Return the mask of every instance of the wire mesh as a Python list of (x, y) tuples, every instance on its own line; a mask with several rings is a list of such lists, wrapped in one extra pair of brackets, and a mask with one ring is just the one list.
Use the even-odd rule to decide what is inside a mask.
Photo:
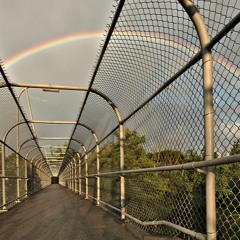
[(217, 175), (217, 219), (218, 235), (220, 239), (236, 239), (236, 240), (240, 238), (240, 213), (239, 215), (240, 205), (240, 164), (238, 163), (236, 164), (223, 166), (221, 167), (217, 167), (217, 171), (220, 175)]
[(84, 124), (91, 128), (97, 135), (98, 136), (100, 140), (101, 139), (106, 136), (106, 133), (109, 133), (112, 129), (118, 125), (118, 120), (116, 114), (113, 109), (107, 101), (102, 97), (96, 94), (92, 93), (90, 94), (89, 95), (88, 100), (85, 107), (84, 106), (84, 110), (80, 119), (80, 123)]
[[(16, 113), (17, 109), (14, 101), (8, 90), (5, 88), (0, 88), (0, 100), (1, 104), (0, 111), (0, 119), (1, 123), (0, 136), (2, 140), (8, 129), (10, 129), (16, 122)], [(1, 76), (0, 74), (0, 78), (1, 80)]]
[[(120, 143), (119, 120), (113, 108), (119, 112), (124, 126), (124, 169), (133, 169), (175, 165), (205, 160), (204, 132), (208, 131), (204, 125), (204, 112), (203, 65), (202, 60), (192, 63), (192, 59), (200, 50), (200, 45), (195, 27), (179, 1), (139, 0), (126, 0), (114, 28), (109, 42), (98, 69), (81, 110), (79, 124), (85, 124), (97, 134), (100, 144), (100, 173), (119, 171), (120, 167)], [(192, 171), (175, 171), (125, 175), (125, 200), (123, 197), (120, 176), (112, 175), (101, 177), (100, 183), (101, 201), (114, 208), (120, 210), (124, 201), (127, 213), (142, 221), (164, 220), (199, 233), (206, 233), (206, 184), (203, 172)], [(240, 110), (239, 106), (240, 98), (240, 59), (239, 24), (227, 32), (212, 48), (213, 62), (214, 135), (215, 149), (213, 149), (215, 158), (222, 156), (240, 154)], [(88, 178), (87, 175), (97, 173), (96, 152), (96, 143), (90, 131), (80, 125), (75, 128), (61, 169), (69, 188), (76, 189), (86, 197), (97, 197), (97, 178)], [(224, 165), (216, 168), (216, 194), (218, 235), (220, 239), (240, 239), (240, 219), (239, 210), (240, 194), (239, 163)], [(215, 38), (226, 25), (239, 14), (240, 0), (216, 1), (204, 1), (196, 0), (194, 2), (203, 18), (211, 39)], [(1, 134), (16, 122), (16, 109), (8, 109), (15, 104), (8, 90), (1, 88), (0, 102), (3, 103), (0, 109), (0, 116), (4, 126)], [(35, 167), (28, 165), (28, 190), (31, 194), (44, 186), (46, 181)], [(151, 233), (174, 235), (186, 239), (195, 239), (163, 225), (144, 227), (134, 224)], [(7, 167), (16, 163), (16, 155), (8, 149), (6, 163), (6, 173), (17, 177), (16, 168)], [(8, 201), (16, 197), (16, 180), (10, 178), (6, 188), (14, 190), (7, 194)], [(83, 158), (80, 167), (73, 164), (72, 159), (77, 151)], [(21, 143), (28, 139), (30, 131), (21, 125)], [(14, 141), (15, 129), (8, 141), (16, 148)], [(83, 177), (77, 183), (76, 178), (77, 169)], [(29, 143), (23, 153), (27, 153), (33, 145)], [(177, 78), (178, 71), (189, 65)], [(121, 1), (116, 1), (115, 11)], [(41, 160), (41, 155), (34, 161)], [(6, 105), (8, 110), (3, 112)], [(19, 166), (23, 172), (23, 165)]]
[[(97, 160), (96, 151), (94, 148), (94, 150), (90, 152), (88, 159), (88, 173), (89, 175), (98, 173), (97, 172)], [(95, 178), (89, 178), (88, 181), (88, 187), (89, 195), (94, 198), (96, 199), (97, 195), (97, 179)]]
[(15, 202), (17, 199), (18, 198), (17, 193), (17, 179), (13, 179), (10, 178), (6, 179), (5, 184), (6, 182), (6, 202), (11, 204)]
[(179, 3), (175, 1), (156, 1), (149, 0), (145, 1), (127, 1), (124, 6), (117, 23), (109, 44), (94, 82), (93, 87), (110, 97), (118, 106), (123, 117), (129, 114), (160, 87), (166, 81), (171, 77), (199, 50), (198, 45), (198, 39), (194, 30), (191, 22)]
[[(204, 177), (194, 172), (187, 172), (183, 173), (178, 171), (172, 172), (154, 173), (134, 174), (126, 177), (126, 212), (142, 221), (155, 221), (164, 220), (198, 232), (205, 232), (205, 209), (204, 184)], [(180, 237), (185, 237), (174, 230), (169, 231), (169, 228), (163, 225), (158, 226), (138, 226), (153, 234), (165, 234), (177, 235)]]
[[(142, 1), (130, 0), (125, 2), (93, 83), (92, 87), (108, 96), (118, 107), (123, 118), (128, 119), (125, 123), (125, 169), (132, 169), (156, 166), (180, 164), (187, 162), (204, 160), (204, 148), (203, 87), (202, 64), (201, 60), (193, 65), (172, 83), (164, 88), (164, 83), (170, 79), (200, 50), (198, 38), (190, 19), (178, 2), (174, 1), (169, 2), (149, 0)], [(205, 183), (204, 176), (199, 173), (188, 172), (184, 174), (169, 173), (157, 174), (160, 179), (157, 183), (151, 174), (127, 177), (126, 184), (126, 196), (127, 211), (139, 219), (148, 220), (165, 219), (176, 224), (198, 232), (206, 233), (205, 218)], [(229, 155), (239, 144), (239, 69), (239, 26), (236, 26), (213, 47), (213, 62), (215, 125), (215, 142), (214, 157)], [(203, 17), (209, 33), (212, 38), (239, 13), (239, 1), (194, 1)], [(100, 145), (100, 152), (101, 172), (117, 171), (117, 164), (119, 157), (119, 144), (116, 139)], [(168, 227), (158, 227), (152, 226), (144, 229), (156, 233), (180, 234), (175, 231), (171, 232)], [(115, 178), (107, 178), (101, 179), (101, 191), (110, 199), (103, 186), (105, 180), (109, 186)], [(167, 186), (162, 186), (156, 191), (152, 189), (160, 184), (164, 185), (165, 180)], [(164, 203), (169, 204), (165, 208), (170, 211), (164, 216)], [(161, 196), (165, 198), (162, 203), (155, 207)], [(83, 111), (93, 111), (86, 104)], [(237, 233), (224, 238), (236, 237)], [(234, 185), (231, 180), (232, 185), (238, 188), (238, 181)], [(171, 208), (175, 209), (174, 214), (171, 214)], [(217, 189), (217, 202), (218, 200), (219, 189)], [(108, 160), (108, 166), (103, 162)], [(114, 133), (119, 137), (119, 132)]]
[[(105, 178), (101, 178), (101, 184), (100, 188), (101, 196), (101, 201), (108, 204), (109, 205), (115, 207), (113, 208), (121, 209), (120, 202), (121, 204), (120, 195), (120, 178), (118, 177), (103, 177)], [(113, 210), (107, 206), (106, 207), (117, 213), (119, 213), (115, 211), (117, 210)]]
[[(108, 172), (112, 172), (120, 170), (119, 165), (120, 150), (119, 149), (119, 141), (116, 136), (115, 134), (112, 134), (106, 138), (102, 143), (101, 141), (100, 148), (99, 156), (100, 160), (100, 173)], [(118, 131), (117, 134), (119, 134)]]
[[(33, 131), (27, 121), (24, 112), (18, 102), (17, 96), (14, 90), (9, 85), (10, 80), (8, 78), (2, 67), (2, 62), (1, 65), (1, 69), (0, 82), (6, 85), (0, 89), (0, 120), (1, 124), (0, 133), (1, 141), (3, 141), (3, 145), (1, 147), (2, 152), (1, 159), (1, 207), (5, 208), (9, 208), (16, 204), (20, 199), (26, 196), (26, 191), (33, 192), (40, 189), (40, 184), (36, 183), (30, 183), (37, 180), (36, 175), (34, 179), (30, 178), (28, 191), (26, 187), (27, 183), (26, 174), (29, 175), (28, 173), (25, 173), (25, 164), (21, 154), (25, 155), (30, 148), (38, 147), (38, 143), (34, 137)], [(31, 138), (35, 141), (28, 142)], [(21, 122), (24, 124), (16, 125)], [(40, 150), (38, 150), (40, 154)]]
[[(166, 89), (164, 90), (145, 106), (136, 114), (126, 122), (125, 127), (135, 131), (144, 137), (144, 149), (150, 153), (159, 152), (165, 150), (178, 150), (184, 152), (188, 150), (193, 150), (199, 153), (203, 150), (204, 143), (203, 142), (204, 138), (203, 131), (203, 106), (202, 99), (203, 95), (201, 86), (200, 63), (195, 65), (186, 72), (177, 80)], [(164, 164), (170, 164), (169, 162)]]
[(217, 44), (215, 46), (213, 50), (214, 64), (213, 63), (214, 71), (214, 97), (215, 119), (215, 142), (216, 150), (219, 155), (228, 155), (232, 146), (234, 142), (240, 138), (240, 121), (239, 117), (240, 109), (239, 103), (240, 99), (240, 91), (239, 93), (240, 85), (240, 69), (239, 71), (240, 59), (239, 55), (240, 49), (239, 34), (240, 26), (237, 26), (228, 34)]
[(86, 127), (78, 125), (76, 129), (72, 138), (75, 139), (79, 140), (86, 148), (86, 149), (90, 149), (94, 147), (96, 145), (96, 141), (94, 139), (93, 135)]
[(239, 13), (240, 7), (240, 1), (238, 0), (213, 0), (209, 1), (197, 0), (193, 0), (194, 4), (198, 7), (199, 11), (200, 11), (208, 30), (209, 36), (213, 37), (229, 22)]

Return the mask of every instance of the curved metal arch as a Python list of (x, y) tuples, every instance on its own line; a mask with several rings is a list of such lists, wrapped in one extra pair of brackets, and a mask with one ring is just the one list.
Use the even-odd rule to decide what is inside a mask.
[[(87, 150), (85, 146), (84, 147), (83, 143), (76, 139), (71, 139), (71, 140), (76, 142), (80, 145), (81, 145), (85, 152), (86, 155)], [(74, 152), (78, 152), (74, 149), (70, 148), (67, 148), (73, 150)], [(70, 138), (69, 139), (70, 141)], [(66, 152), (66, 154), (67, 154), (67, 153)]]
[(89, 89), (88, 87), (84, 86), (76, 86), (58, 85), (54, 85), (48, 84), (50, 85), (44, 84), (40, 84), (22, 83), (15, 83), (11, 82), (10, 85), (13, 87), (17, 87), (32, 88), (47, 89), (64, 90), (83, 91), (89, 91), (94, 93), (98, 95), (108, 102), (115, 112), (119, 122), (119, 124), (122, 120), (121, 114), (117, 106), (116, 105), (108, 96), (97, 90), (92, 88)]
[[(11, 131), (16, 127), (22, 124), (26, 124), (26, 122), (24, 121), (20, 122), (19, 122), (13, 125), (13, 126), (8, 129), (3, 138), (3, 142), (6, 142), (6, 140)], [(32, 137), (32, 138), (25, 140), (19, 147), (19, 149), (17, 149), (18, 154), (19, 154), (23, 146), (27, 143), (31, 141), (35, 141), (35, 143), (37, 138), (36, 137)], [(5, 148), (3, 148), (3, 152), (2, 152), (4, 159), (5, 157)], [(40, 153), (38, 154), (41, 155), (44, 157), (41, 151), (40, 152), (40, 148), (38, 145), (37, 149), (38, 148)]]
[[(79, 126), (82, 126), (89, 130), (91, 132), (96, 143), (97, 149), (97, 154), (99, 154), (99, 146), (98, 144), (99, 140), (97, 135), (90, 127), (85, 124), (77, 123)], [(26, 155), (26, 158), (28, 158), (29, 154), (36, 149), (38, 149), (38, 147), (35, 147), (30, 150), (29, 151)], [(83, 143), (76, 139), (72, 139), (72, 140), (77, 142), (83, 146)], [(45, 122), (40, 121), (31, 121), (29, 122), (40, 123), (47, 123), (44, 121)], [(56, 121), (54, 121), (54, 124), (60, 124)], [(49, 146), (47, 145), (43, 146), (40, 146), (40, 148), (44, 148), (45, 146)], [(66, 123), (69, 124), (70, 124), (70, 122)], [(86, 152), (86, 147), (85, 150)], [(73, 150), (75, 151), (74, 148)], [(64, 124), (63, 122), (62, 124)], [(67, 148), (66, 146), (65, 148)]]
[(37, 120), (32, 120), (30, 121), (29, 122), (29, 123), (33, 123), (46, 124), (64, 124), (62, 125), (67, 124), (75, 124), (79, 126), (81, 126), (85, 128), (90, 131), (94, 138), (97, 143), (99, 140), (98, 136), (97, 135), (94, 130), (87, 125), (82, 123), (71, 121), (53, 121)]
[(43, 163), (47, 165), (49, 165), (47, 163), (42, 161), (42, 158), (38, 158), (40, 159), (36, 159), (35, 163), (34, 161), (35, 164), (34, 164), (37, 168), (38, 165), (36, 164)]
[[(23, 146), (24, 145), (28, 142), (32, 141), (34, 139), (32, 138), (30, 139), (28, 139), (22, 143), (18, 150), (18, 154), (21, 150), (21, 149)], [(42, 155), (41, 151), (36, 155), (35, 154), (33, 158), (29, 160), (31, 164), (34, 164), (33, 161), (36, 156), (40, 155)], [(50, 169), (49, 168), (47, 172), (50, 173), (51, 173)], [(40, 159), (46, 159), (44, 157)]]
[(36, 162), (36, 167), (40, 169), (40, 167), (45, 167), (43, 166), (48, 167), (48, 165), (47, 164), (43, 162), (39, 162), (37, 166), (38, 159)]
[[(73, 122), (61, 121), (50, 121), (34, 120), (30, 120), (32, 121), (28, 121), (28, 123), (35, 123), (52, 124), (74, 124), (85, 127), (87, 129), (91, 132), (97, 144), (99, 141), (97, 134), (96, 135), (95, 131), (85, 124)], [(5, 134), (2, 141), (5, 142), (6, 142), (6, 139), (11, 131), (16, 127), (23, 124), (26, 124), (26, 122), (24, 121), (20, 122), (19, 122), (10, 127)], [(21, 149), (23, 145), (32, 140), (35, 141), (37, 139), (41, 139), (37, 137), (33, 137), (35, 138), (28, 139), (22, 143), (19, 149)], [(75, 139), (71, 139), (77, 142), (79, 142), (79, 141)], [(37, 147), (36, 146), (36, 150), (38, 148), (38, 149), (43, 147)], [(20, 150), (17, 151), (20, 152)], [(69, 139), (70, 141), (70, 138)]]
[[(42, 161), (43, 159), (44, 158), (34, 159), (38, 156), (42, 154), (39, 153), (35, 155), (30, 161), (30, 162), (32, 165), (33, 166), (37, 168), (39, 167), (35, 164), (39, 161)], [(48, 173), (52, 174), (51, 173), (51, 170), (49, 169), (48, 168)], [(43, 163), (47, 166), (48, 166), (46, 162), (41, 162)], [(33, 161), (37, 160), (36, 161), (36, 162)]]
[[(18, 150), (19, 153), (21, 149), (26, 143), (27, 143), (35, 139), (32, 138), (29, 139), (25, 140), (21, 145)], [(72, 139), (77, 142), (83, 146), (82, 142), (78, 142), (80, 141), (76, 139)], [(32, 151), (38, 148), (36, 147), (34, 147), (34, 148), (30, 150), (27, 154), (28, 154)], [(30, 161), (30, 162), (34, 160), (33, 159), (34, 158), (37, 156), (35, 154), (33, 157)], [(20, 124), (23, 124), (23, 122), (22, 122), (18, 124), (15, 124), (14, 128), (15, 127)], [(41, 151), (40, 153), (36, 154), (38, 155), (42, 155)], [(50, 140), (51, 140), (51, 138), (47, 138)], [(41, 139), (39, 138), (35, 137), (37, 138), (36, 139)], [(41, 159), (45, 159), (44, 157)], [(84, 148), (86, 149), (85, 146)], [(75, 151), (74, 148), (73, 150)], [(69, 137), (68, 139), (70, 139)]]
[[(30, 159), (30, 163), (33, 164), (33, 162), (37, 156), (42, 155), (39, 153), (37, 154), (36, 154)], [(41, 159), (42, 159), (42, 158), (41, 157)]]
[[(32, 138), (25, 140), (19, 147), (17, 150), (17, 151), (20, 155), (20, 152), (25, 144), (31, 141), (34, 141), (34, 139)], [(36, 147), (36, 149), (39, 149), (41, 147)], [(40, 153), (42, 152), (40, 151), (39, 151)], [(43, 155), (42, 153), (41, 155)]]
[[(43, 158), (35, 159), (37, 156), (41, 155), (41, 153), (37, 153), (39, 154), (34, 155), (32, 159), (30, 161), (31, 166), (33, 166), (37, 168), (39, 167), (36, 165), (35, 166), (36, 162), (34, 165), (34, 160), (38, 160), (37, 161), (44, 159)], [(51, 172), (49, 168), (47, 172), (42, 172), (48, 176), (47, 173), (50, 173), (51, 175)], [(47, 167), (47, 163), (45, 163), (46, 165)]]
[[(68, 167), (71, 160), (70, 158), (70, 161), (66, 163), (67, 162), (62, 162), (62, 165), (66, 165), (65, 166), (64, 170), (60, 173), (60, 170), (59, 173), (59, 177), (63, 174), (65, 173), (66, 169), (66, 167)], [(82, 143), (77, 140), (74, 139), (74, 141), (79, 142), (77, 143), (81, 144), (82, 147), (85, 153), (86, 155), (87, 153), (87, 151), (84, 145), (82, 145)], [(78, 156), (79, 158), (83, 158), (84, 156), (85, 155), (82, 156), (81, 157), (79, 152), (75, 152)], [(71, 150), (76, 151), (74, 149)], [(70, 154), (69, 156), (71, 156)]]
[[(71, 161), (67, 162), (68, 163), (66, 164), (71, 163), (72, 159), (74, 159), (74, 156), (69, 153), (66, 153), (64, 159), (67, 159)], [(73, 149), (71, 147), (70, 149), (74, 151), (74, 154), (77, 152)]]
[[(90, 87), (70, 86), (53, 85), (33, 84), (28, 84), (24, 83), (20, 84), (12, 83), (11, 82), (12, 86), (19, 87), (37, 88), (52, 89), (72, 90), (83, 91), (92, 92), (98, 95), (104, 99), (111, 106), (115, 113), (118, 120), (120, 133), (120, 170), (124, 170), (124, 133), (122, 117), (120, 111), (115, 103), (106, 95), (97, 90)], [(121, 176), (121, 199), (122, 219), (126, 218), (125, 217), (125, 206), (124, 208), (125, 195), (124, 178), (125, 177)], [(73, 130), (70, 140), (73, 140), (73, 135), (77, 127), (77, 123), (80, 119), (80, 118), (83, 108), (82, 108), (77, 121)], [(63, 171), (62, 170), (62, 167), (61, 167), (59, 172)], [(68, 146), (69, 148), (69, 143)]]
[[(16, 123), (7, 130), (4, 135), (2, 141), (5, 142), (6, 142), (6, 140), (11, 131), (16, 127), (21, 125), (24, 124), (28, 124), (29, 122), (30, 121), (25, 122), (27, 121), (24, 121)], [(21, 146), (23, 145), (29, 141), (33, 140), (36, 144), (36, 139), (38, 139), (34, 136), (30, 139), (28, 139), (22, 143), (20, 147), (19, 148), (23, 147)], [(39, 147), (38, 147), (40, 152), (41, 152)]]
[[(198, 9), (191, 0), (178, 0), (188, 15), (194, 25), (196, 31), (200, 42), (202, 59), (203, 81), (203, 90), (204, 112), (204, 130), (205, 160), (208, 161), (214, 159), (214, 125), (213, 92), (213, 59), (211, 49), (207, 48), (207, 47), (210, 42), (210, 37), (207, 31), (207, 28), (201, 15)], [(206, 174), (206, 199), (207, 239), (216, 239), (217, 237), (216, 200), (216, 193), (215, 172), (214, 167), (208, 167)]]
[[(29, 154), (33, 151), (37, 149), (38, 149), (38, 147), (34, 147), (28, 151), (26, 155), (26, 158), (28, 158)], [(41, 146), (40, 148), (42, 148)]]
[[(39, 147), (42, 148), (48, 148), (48, 146), (51, 146), (49, 148), (54, 148), (52, 147), (61, 148), (68, 148), (64, 146), (59, 146), (61, 147), (58, 146), (44, 145), (42, 146)], [(37, 147), (33, 147), (35, 148), (30, 149), (28, 153), (26, 154), (26, 158), (28, 158), (29, 154), (33, 151), (37, 149)]]
[[(124, 134), (123, 123), (121, 113), (117, 106), (108, 96), (97, 90), (92, 88), (90, 85), (90, 87), (72, 86), (52, 85), (37, 84), (33, 84), (21, 83), (22, 84), (14, 83), (9, 83), (14, 87), (21, 87), (34, 88), (49, 89), (68, 90), (83, 91), (95, 93), (101, 97), (111, 106), (115, 113), (118, 121), (119, 122), (120, 138), (120, 170), (124, 170), (124, 147), (123, 149), (124, 143)], [(125, 196), (124, 182), (124, 178), (122, 175), (121, 180), (121, 202), (124, 203)], [(77, 125), (78, 124), (76, 123), (72, 134), (70, 139), (72, 140), (73, 134), (76, 129)], [(124, 216), (124, 204), (123, 204), (121, 208), (123, 209), (122, 218), (126, 218)], [(77, 122), (79, 121), (81, 115), (81, 111), (78, 118)], [(61, 167), (60, 172), (62, 168), (63, 167)]]

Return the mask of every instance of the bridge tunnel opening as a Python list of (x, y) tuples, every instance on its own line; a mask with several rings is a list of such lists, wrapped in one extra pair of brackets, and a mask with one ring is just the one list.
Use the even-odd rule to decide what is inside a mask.
[(59, 184), (59, 177), (52, 177), (51, 180), (51, 184)]

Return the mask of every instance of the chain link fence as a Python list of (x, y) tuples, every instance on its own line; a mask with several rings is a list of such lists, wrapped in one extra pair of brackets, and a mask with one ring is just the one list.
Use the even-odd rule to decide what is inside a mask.
[[(50, 184), (49, 175), (47, 178), (43, 173), (43, 169), (39, 170), (39, 166), (33, 164), (35, 155), (41, 155), (43, 156), (37, 142), (32, 129), (27, 120), (19, 101), (20, 93), (19, 95), (11, 88), (9, 79), (6, 74), (1, 62), (0, 67), (1, 72), (0, 77), (0, 100), (1, 104), (0, 109), (0, 124), (1, 122), (0, 133), (1, 148), (0, 155), (0, 168), (1, 166), (0, 175), (1, 182), (0, 193), (0, 209), (5, 210), (10, 208), (23, 199), (44, 187)], [(29, 157), (31, 150), (34, 155), (32, 158), (26, 159)]]
[[(204, 89), (204, 65), (202, 48), (197, 31), (191, 19), (192, 15), (200, 13), (208, 33), (210, 42), (205, 50), (212, 50), (213, 84), (212, 88), (214, 113), (213, 126), (214, 140), (213, 157), (222, 161), (226, 158), (231, 161), (231, 156), (236, 156), (234, 163), (216, 166), (216, 209), (217, 235), (219, 239), (240, 239), (239, 186), (240, 122), (239, 118), (240, 110), (239, 106), (240, 96), (239, 17), (240, 4), (239, 0), (217, 1), (193, 1), (195, 6), (191, 10), (183, 5), (188, 1), (127, 0), (129, 1), (115, 1), (115, 14), (111, 19), (107, 36), (101, 47), (89, 88), (79, 116), (78, 123), (89, 125), (99, 137), (99, 147), (100, 175), (97, 171), (97, 153), (92, 144), (81, 136), (84, 131), (79, 128), (73, 134), (75, 139), (81, 139), (82, 144), (88, 146), (88, 157), (89, 169), (86, 176), (85, 168), (87, 160), (82, 161), (81, 174), (83, 194), (89, 193), (90, 197), (96, 200), (98, 184), (96, 180), (100, 176), (100, 202), (123, 218), (126, 217), (132, 224), (152, 234), (177, 236), (183, 239), (206, 239), (208, 214), (206, 203), (206, 182), (207, 168), (194, 168), (194, 162), (202, 162), (208, 158), (206, 151), (206, 133), (211, 130), (206, 128), (204, 108), (204, 99), (208, 90)], [(121, 125), (124, 125), (124, 154), (121, 150)], [(189, 169), (179, 171), (175, 166), (191, 166)], [(124, 162), (124, 173), (121, 165), (121, 159), (124, 155)], [(124, 176), (124, 188), (121, 181)], [(98, 96), (94, 96), (97, 90)], [(110, 105), (114, 111), (110, 110)]]
[[(168, 1), (148, 0), (114, 0), (114, 15), (108, 28), (108, 33), (100, 49), (89, 86), (87, 91), (60, 170), (60, 182), (77, 193), (94, 200), (117, 213), (123, 219), (127, 219), (134, 225), (152, 234), (177, 236), (183, 239), (217, 239), (240, 239), (240, 178), (240, 118), (240, 91), (240, 45), (239, 38), (240, 0), (215, 1), (204, 1), (172, 0)], [(8, 139), (2, 140), (2, 150), (8, 149), (1, 162), (2, 171), (1, 180), (3, 190), (20, 188), (21, 194), (25, 185), (21, 183), (23, 171), (27, 169), (27, 187), (31, 193), (47, 185), (48, 179), (40, 170), (28, 162), (27, 167), (21, 162), (17, 163), (17, 155), (26, 156), (33, 147), (39, 150), (31, 154), (34, 163), (41, 162), (41, 152), (23, 112), (15, 100), (16, 95), (9, 86), (9, 82), (3, 71), (0, 80), (0, 97), (1, 137), (18, 121), (16, 112), (20, 110), (20, 119), (24, 124), (11, 132)], [(17, 198), (18, 191), (14, 190), (6, 194), (7, 200), (1, 197), (2, 205)], [(201, 35), (205, 30), (198, 28), (198, 24), (205, 27), (208, 35), (203, 42)], [(12, 163), (19, 164), (20, 173), (16, 172), (17, 167), (9, 168)], [(19, 142), (15, 139), (18, 129), (21, 132)], [(18, 151), (19, 144), (23, 144), (21, 151), (16, 154), (13, 150)], [(214, 161), (213, 168), (208, 165), (207, 160)], [(216, 229), (212, 219), (216, 214)], [(6, 180), (7, 173), (13, 178)], [(206, 54), (212, 57), (205, 61)], [(207, 109), (212, 104), (214, 111)], [(212, 61), (212, 68), (205, 69), (210, 66)]]

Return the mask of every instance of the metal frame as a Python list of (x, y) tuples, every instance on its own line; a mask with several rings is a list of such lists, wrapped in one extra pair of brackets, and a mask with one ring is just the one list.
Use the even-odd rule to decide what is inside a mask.
[[(213, 124), (214, 120), (213, 99), (213, 78), (212, 80), (213, 70), (212, 62), (213, 60), (212, 55), (210, 50), (205, 47), (210, 43), (210, 38), (208, 34), (207, 30), (202, 17), (197, 8), (192, 2), (191, 0), (179, 0), (179, 2), (183, 7), (188, 14), (192, 21), (194, 25), (198, 35), (200, 41), (201, 47), (201, 52), (203, 63), (203, 77), (204, 99), (204, 125), (205, 147), (205, 160), (209, 161), (214, 159), (214, 131)], [(207, 225), (207, 239), (217, 239), (216, 216), (216, 201), (215, 192), (216, 194), (215, 185), (215, 171), (214, 167), (208, 167), (206, 178), (206, 208), (207, 219), (206, 217)]]
[[(87, 91), (86, 99), (85, 100), (78, 119), (75, 125), (73, 132), (77, 127), (79, 124), (80, 116), (86, 102), (87, 97), (89, 94), (91, 92), (96, 94), (103, 98), (113, 109), (115, 113), (119, 123), (120, 139), (120, 169), (124, 171), (124, 129), (121, 114), (115, 103), (104, 94), (95, 89), (91, 88), (91, 84), (90, 83), (90, 87), (79, 86), (53, 85), (40, 84), (20, 83), (22, 84), (16, 83), (11, 83), (11, 87), (37, 88), (45, 90), (49, 89), (56, 90), (66, 90), (83, 91)], [(121, 218), (125, 220), (125, 180), (123, 176), (122, 175), (120, 179), (121, 191), (121, 206), (122, 211)], [(100, 196), (100, 179), (97, 179), (98, 186), (98, 200)], [(98, 161), (97, 165), (98, 173), (100, 168), (99, 162)], [(73, 140), (73, 133), (72, 135), (69, 140), (70, 140), (69, 143)], [(47, 138), (42, 138), (38, 137), (38, 139), (43, 140), (47, 140)], [(60, 169), (60, 175), (62, 171), (62, 166)], [(122, 1), (122, 7), (124, 3), (124, 1)], [(119, 7), (119, 15), (121, 11)], [(44, 124), (44, 121), (40, 122)], [(58, 140), (56, 137), (54, 140)], [(63, 140), (67, 140), (69, 139), (61, 139)], [(99, 66), (101, 61), (100, 59)], [(98, 205), (99, 204), (99, 200), (98, 201)], [(93, 80), (95, 77), (94, 75)], [(59, 124), (61, 124), (60, 121)]]
[[(17, 136), (19, 133), (19, 124), (27, 124), (33, 138), (26, 141), (20, 145), (18, 136), (17, 137), (17, 157), (16, 161), (17, 169), (17, 174), (19, 177), (19, 157), (23, 145), (30, 141), (34, 141), (37, 147), (33, 148), (26, 154), (26, 158), (37, 148), (40, 153), (32, 157), (30, 167), (34, 166), (34, 160), (37, 171), (41, 171), (45, 172), (45, 168), (51, 170), (48, 166), (47, 162), (42, 153), (41, 148), (38, 144), (37, 139), (48, 140), (70, 140), (67, 149), (70, 149), (70, 141), (76, 141), (83, 147), (85, 154), (81, 157), (79, 153), (75, 156), (66, 151), (66, 153), (60, 169), (59, 176), (65, 179), (68, 174), (69, 188), (76, 192), (77, 166), (78, 164), (79, 190), (79, 194), (81, 194), (81, 179), (86, 178), (86, 188), (85, 193), (87, 198), (89, 197), (88, 190), (88, 178), (97, 178), (97, 204), (100, 204), (100, 177), (113, 176), (119, 176), (121, 180), (121, 219), (127, 217), (144, 226), (162, 224), (166, 225), (184, 232), (199, 239), (217, 239), (216, 220), (215, 177), (215, 166), (229, 163), (240, 162), (240, 155), (231, 156), (214, 160), (214, 139), (213, 120), (214, 116), (212, 87), (213, 89), (212, 68), (212, 59), (211, 48), (218, 42), (235, 26), (240, 22), (240, 13), (234, 17), (211, 41), (208, 34), (203, 19), (198, 10), (191, 0), (178, 0), (193, 23), (197, 32), (201, 47), (201, 51), (198, 53), (173, 76), (127, 116), (123, 120), (118, 108), (109, 97), (92, 87), (104, 55), (118, 19), (120, 15), (125, 2), (124, 0), (120, 0), (118, 5), (111, 25), (105, 41), (92, 77), (89, 86), (90, 87), (37, 84), (19, 83), (10, 83), (1, 67), (1, 72), (6, 84), (1, 84), (0, 88), (7, 87), (9, 90), (19, 109), (18, 114), (22, 114), (24, 121), (15, 125), (7, 133), (1, 141), (3, 143), (2, 160), (2, 178), (5, 179), (5, 154), (6, 140), (7, 136), (12, 129), (17, 126)], [(185, 164), (162, 167), (132, 170), (124, 171), (124, 128), (123, 124), (172, 83), (183, 73), (200, 60), (203, 60), (204, 114), (204, 131), (205, 161), (195, 162)], [(188, 170), (195, 169), (202, 173), (206, 174), (206, 181), (207, 231), (207, 235), (197, 233), (165, 221), (142, 222), (130, 215), (125, 213), (125, 182), (124, 175), (135, 173), (180, 170)], [(99, 144), (118, 128), (115, 128), (102, 139), (99, 139), (94, 131), (85, 125), (80, 123), (82, 113), (90, 93), (96, 94), (108, 102), (113, 109), (118, 120), (120, 133), (120, 171), (104, 173), (100, 173), (99, 152)], [(83, 105), (76, 122), (51, 121), (33, 120), (31, 108), (28, 93), (28, 88), (40, 88), (44, 90), (64, 90), (85, 91), (86, 93)], [(95, 146), (97, 155), (97, 170), (96, 174), (88, 175), (88, 153), (92, 150), (87, 150), (84, 145), (77, 140), (73, 138), (75, 130), (80, 125), (88, 129), (92, 134), (96, 142)], [(70, 138), (60, 137), (56, 138), (35, 136), (34, 123), (59, 124), (75, 124), (74, 129)], [(19, 98), (24, 91), (26, 91), (31, 121), (26, 119), (19, 104)], [(18, 98), (16, 98), (13, 91), (12, 87), (24, 87)], [(85, 176), (81, 176), (81, 165), (83, 157), (85, 160)], [(5, 189), (5, 181), (3, 179), (2, 188)], [(43, 158), (34, 159), (41, 154)], [(20, 195), (19, 188), (17, 189), (18, 195)], [(32, 129), (29, 125), (32, 124)]]

